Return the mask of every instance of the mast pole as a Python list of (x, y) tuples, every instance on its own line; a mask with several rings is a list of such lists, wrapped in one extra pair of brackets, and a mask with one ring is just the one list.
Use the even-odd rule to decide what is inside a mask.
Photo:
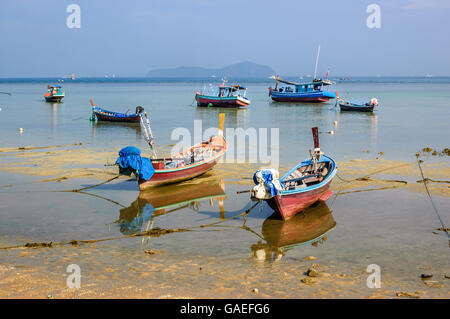
[(320, 44), (318, 47), (317, 57), (316, 58), (315, 69), (314, 73), (314, 77), (313, 81), (316, 78), (318, 63), (320, 51)]

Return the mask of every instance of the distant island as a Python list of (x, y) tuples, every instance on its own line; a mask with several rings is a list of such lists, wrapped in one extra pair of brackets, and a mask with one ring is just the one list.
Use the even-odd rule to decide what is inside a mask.
[(193, 78), (198, 78), (215, 77), (220, 78), (224, 77), (235, 78), (265, 78), (275, 74), (275, 72), (271, 67), (250, 62), (243, 62), (241, 63), (234, 64), (218, 69), (211, 69), (200, 67), (187, 67), (165, 68), (153, 70), (147, 73), (147, 77), (170, 78), (178, 77)]

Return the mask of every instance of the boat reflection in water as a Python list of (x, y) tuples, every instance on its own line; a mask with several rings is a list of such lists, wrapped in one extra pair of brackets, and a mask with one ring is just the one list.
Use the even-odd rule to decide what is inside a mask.
[(199, 210), (201, 201), (209, 200), (211, 207), (214, 199), (218, 200), (221, 216), (224, 212), (223, 201), (226, 197), (224, 183), (223, 179), (204, 181), (201, 179), (193, 183), (188, 183), (171, 185), (148, 190), (140, 193), (138, 197), (129, 207), (121, 209), (119, 219), (113, 223), (119, 224), (120, 232), (126, 235), (138, 233), (142, 231), (142, 226), (147, 223), (146, 231), (151, 227), (150, 223), (155, 217), (177, 211), (185, 208), (189, 208), (195, 211)]
[(280, 260), (285, 252), (297, 246), (301, 246), (311, 244), (315, 246), (323, 242), (327, 239), (326, 234), (335, 227), (336, 223), (328, 207), (325, 202), (320, 201), (308, 208), (301, 213), (296, 215), (290, 219), (285, 221), (279, 219), (279, 216), (275, 213), (266, 219), (262, 226), (262, 236), (267, 243), (259, 242), (251, 246), (252, 254), (255, 259), (259, 261), (266, 261)]

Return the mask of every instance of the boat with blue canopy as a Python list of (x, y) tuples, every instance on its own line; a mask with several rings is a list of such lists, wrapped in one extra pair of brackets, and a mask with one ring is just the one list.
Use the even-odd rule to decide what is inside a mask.
[[(285, 80), (280, 78), (279, 75), (270, 77), (276, 80), (275, 88), (269, 87), (269, 95), (273, 101), (282, 102), (326, 102), (336, 97), (335, 93), (330, 90), (330, 86), (335, 83), (328, 79), (329, 69), (327, 72), (325, 79), (317, 78), (317, 68), (320, 50), (320, 46), (319, 45), (316, 61), (314, 76), (312, 82), (300, 83)], [(287, 84), (287, 86), (279, 87), (279, 83)]]
[[(281, 102), (326, 102), (336, 97), (335, 93), (329, 90), (329, 87), (334, 83), (327, 79), (323, 79), (315, 78), (312, 82), (304, 83), (297, 83), (281, 79), (277, 75), (275, 88), (269, 88), (269, 95), (274, 101)], [(284, 87), (279, 87), (279, 83), (283, 83), (289, 85)]]

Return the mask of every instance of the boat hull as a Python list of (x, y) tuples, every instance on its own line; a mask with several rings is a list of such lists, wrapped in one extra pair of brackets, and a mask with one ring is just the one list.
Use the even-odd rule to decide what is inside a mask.
[(188, 180), (201, 175), (212, 169), (223, 156), (226, 150), (226, 143), (222, 136), (218, 136), (210, 143), (214, 146), (220, 146), (223, 148), (212, 157), (199, 162), (177, 168), (167, 169), (156, 169), (153, 175), (148, 181), (141, 178), (138, 179), (139, 189), (142, 191), (151, 187), (181, 182), (182, 181)]
[(181, 182), (201, 175), (212, 169), (217, 163), (219, 159), (200, 165), (196, 167), (188, 168), (181, 170), (169, 171), (171, 170), (155, 170), (154, 174), (150, 180), (139, 179), (139, 188), (141, 191), (152, 187)]
[[(326, 162), (330, 162), (330, 171), (320, 183), (303, 188), (292, 190), (282, 190), (275, 196), (267, 200), (268, 205), (275, 211), (279, 212), (283, 220), (287, 220), (294, 216), (313, 204), (318, 201), (326, 201), (333, 194), (329, 189), (332, 180), (337, 172), (337, 167), (334, 160), (324, 155), (322, 155), (318, 163)], [(280, 179), (280, 182), (284, 183), (284, 180), (289, 179), (290, 174), (299, 168), (311, 165), (311, 160), (307, 160), (293, 168)]]
[(360, 105), (351, 104), (339, 103), (340, 109), (342, 111), (348, 111), (367, 112), (373, 112), (374, 108), (374, 105), (370, 106), (366, 106)]
[(327, 102), (331, 99), (335, 98), (335, 94), (331, 92), (325, 91), (320, 91), (304, 93), (283, 92), (275, 91), (271, 91), (271, 97), (273, 101), (282, 102)]
[(320, 188), (309, 192), (286, 195), (279, 195), (267, 201), (270, 207), (274, 210), (279, 212), (283, 220), (287, 220), (309, 207), (313, 204), (320, 200), (325, 202), (332, 194), (329, 188), (331, 181), (331, 179), (327, 184)]
[(249, 106), (250, 102), (251, 101), (247, 99), (242, 97), (220, 97), (201, 95), (197, 94), (196, 97), (197, 102), (197, 106), (205, 107), (209, 106), (216, 107), (233, 107), (238, 108), (245, 107)]
[(98, 112), (94, 112), (95, 115), (98, 121), (118, 122), (133, 123), (138, 123), (140, 120), (140, 115), (138, 114), (127, 116), (125, 116), (119, 117)]
[(64, 96), (59, 95), (61, 96), (45, 96), (46, 103), (47, 102), (61, 102), (64, 97)]

